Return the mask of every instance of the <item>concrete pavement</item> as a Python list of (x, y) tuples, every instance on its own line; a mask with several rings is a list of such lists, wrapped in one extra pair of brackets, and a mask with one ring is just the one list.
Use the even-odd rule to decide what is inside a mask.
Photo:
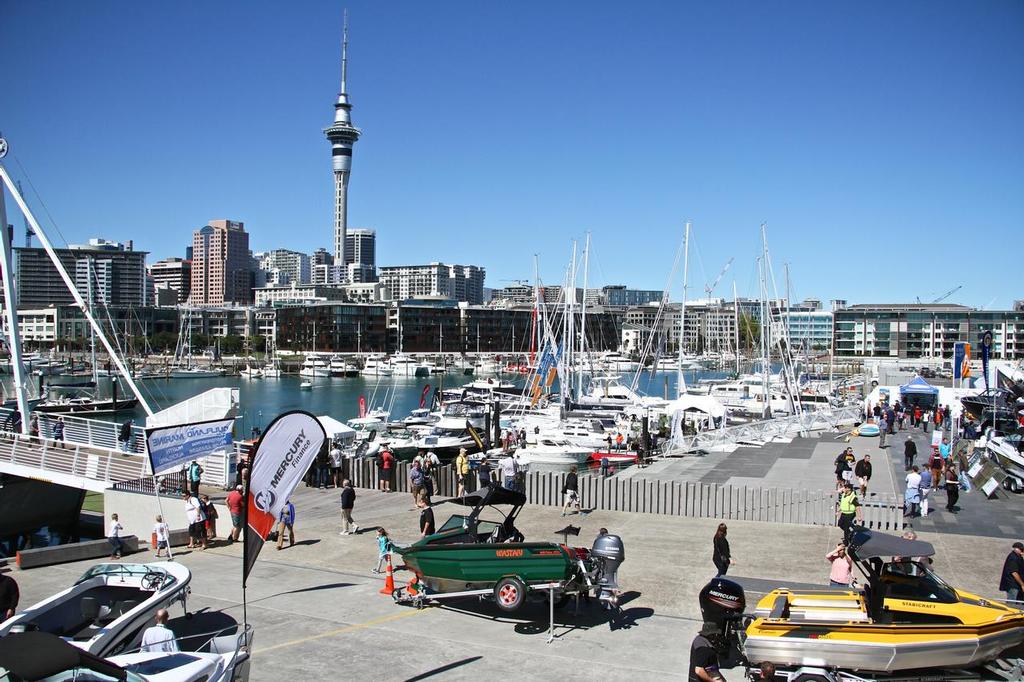
[[(358, 535), (339, 537), (338, 494), (300, 487), (292, 498), (297, 508), (297, 544), (278, 552), (272, 543), (265, 546), (251, 575), (247, 592), (248, 618), (256, 629), (251, 680), (310, 679), (425, 679), (461, 680), (512, 673), (518, 679), (657, 679), (684, 674), (691, 640), (699, 627), (698, 592), (713, 575), (710, 540), (719, 521), (611, 512), (564, 518), (554, 508), (526, 507), (518, 525), (529, 540), (557, 539), (553, 532), (570, 522), (583, 528), (576, 544), (589, 545), (601, 526), (624, 537), (626, 556), (619, 578), (624, 593), (622, 617), (612, 619), (596, 606), (582, 606), (578, 616), (571, 606), (557, 612), (556, 641), (546, 645), (547, 610), (534, 604), (513, 618), (500, 613), (492, 604), (474, 599), (419, 610), (397, 605), (379, 593), (384, 578), (370, 573), (376, 562), (375, 526), (385, 526), (399, 543), (415, 540), (417, 513), (408, 494), (359, 491), (354, 515), (361, 528)], [(736, 563), (734, 575), (765, 579), (765, 590), (776, 580), (826, 584), (829, 568), (823, 557), (840, 536), (836, 528), (729, 521), (729, 537)], [(241, 619), (241, 547), (220, 545), (205, 551), (179, 552), (178, 559), (193, 570), (191, 609), (202, 613), (187, 628)], [(955, 586), (996, 597), (997, 576), (1012, 539), (920, 533), (937, 547), (935, 569)], [(71, 584), (93, 561), (12, 573), (22, 589), (22, 606), (27, 606)], [(442, 505), (436, 512), (440, 524), (449, 514)], [(126, 560), (144, 561), (153, 555), (144, 553)], [(184, 628), (186, 621), (176, 618), (171, 627)], [(749, 592), (748, 601), (754, 604), (760, 595)], [(741, 679), (735, 670), (727, 678)]]

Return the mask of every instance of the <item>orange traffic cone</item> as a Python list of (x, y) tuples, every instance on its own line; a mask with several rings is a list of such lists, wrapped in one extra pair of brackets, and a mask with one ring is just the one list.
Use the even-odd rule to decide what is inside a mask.
[(393, 568), (391, 559), (391, 555), (390, 551), (387, 555), (387, 566), (385, 586), (378, 593), (390, 596), (396, 591), (393, 573)]
[(414, 575), (407, 585), (406, 590), (407, 594), (411, 596), (419, 594), (417, 588), (418, 582), (418, 578)]

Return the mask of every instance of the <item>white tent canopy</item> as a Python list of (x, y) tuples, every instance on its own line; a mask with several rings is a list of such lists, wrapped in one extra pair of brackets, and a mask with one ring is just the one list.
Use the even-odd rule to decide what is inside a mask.
[(725, 418), (727, 413), (727, 409), (723, 404), (713, 397), (705, 395), (700, 395), (684, 394), (668, 404), (665, 409), (666, 414), (673, 415), (677, 412), (693, 411), (702, 412), (716, 419)]
[(352, 441), (355, 437), (355, 430), (343, 423), (329, 416), (317, 416), (317, 419), (324, 428), (329, 440)]

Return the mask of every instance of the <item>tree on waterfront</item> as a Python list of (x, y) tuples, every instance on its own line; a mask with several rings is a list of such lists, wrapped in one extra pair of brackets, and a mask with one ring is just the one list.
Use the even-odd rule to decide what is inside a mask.
[(740, 313), (738, 320), (740, 341), (740, 346), (745, 350), (750, 350), (755, 349), (760, 345), (761, 331), (761, 323), (748, 313)]

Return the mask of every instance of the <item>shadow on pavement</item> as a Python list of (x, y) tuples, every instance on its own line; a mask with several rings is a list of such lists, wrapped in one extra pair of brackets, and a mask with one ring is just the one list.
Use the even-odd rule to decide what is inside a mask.
[(482, 656), (474, 656), (465, 659), (459, 660), (406, 679), (405, 682), (417, 682), (452, 670), (472, 663), (483, 658)]

